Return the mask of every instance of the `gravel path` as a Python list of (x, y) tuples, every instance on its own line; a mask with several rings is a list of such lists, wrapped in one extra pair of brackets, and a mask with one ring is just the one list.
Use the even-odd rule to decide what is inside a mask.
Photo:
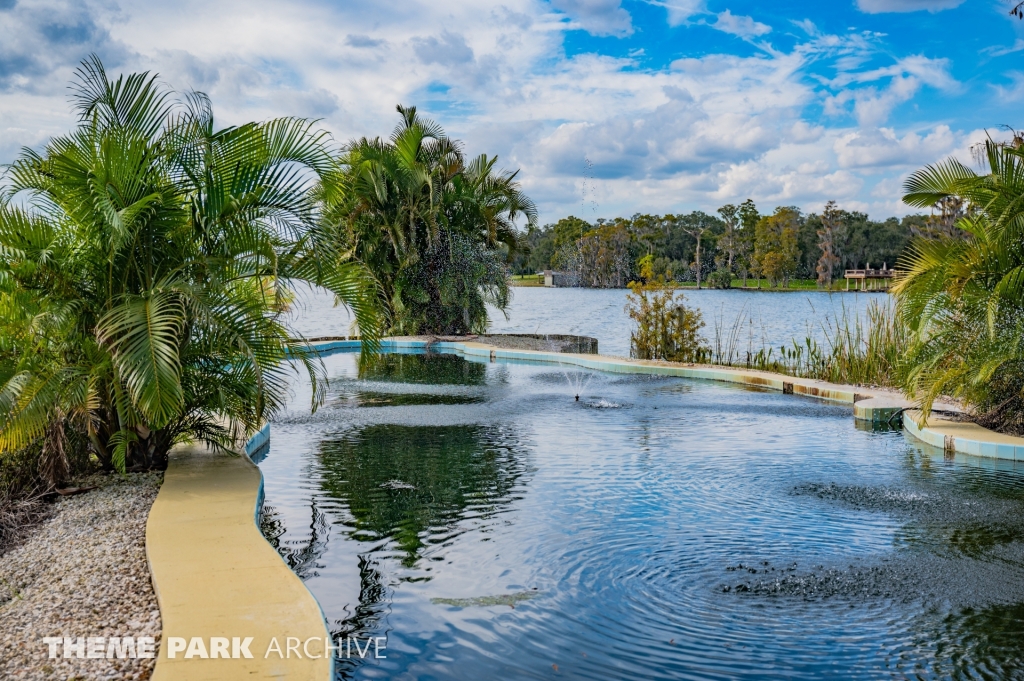
[(161, 622), (145, 554), (145, 523), (162, 479), (162, 474), (132, 474), (127, 477), (97, 475), (75, 482), (76, 486), (99, 486), (95, 491), (59, 500), (55, 513), (18, 546), (0, 558), (0, 678), (13, 680), (92, 679), (149, 679), (155, 659), (50, 659), (43, 637), (151, 636), (159, 641)]

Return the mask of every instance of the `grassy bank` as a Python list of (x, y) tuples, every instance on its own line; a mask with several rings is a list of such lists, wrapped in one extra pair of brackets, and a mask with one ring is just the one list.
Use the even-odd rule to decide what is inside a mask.
[[(821, 290), (835, 292), (846, 292), (846, 281), (834, 282), (832, 288), (820, 288), (815, 279), (805, 279), (791, 280), (788, 286), (771, 287), (768, 280), (747, 279), (745, 287), (742, 279), (732, 279), (731, 288), (742, 290), (756, 290), (777, 292), (798, 291), (814, 291)], [(696, 282), (673, 282), (673, 286), (689, 290), (696, 290)], [(706, 282), (702, 282), (702, 289), (710, 288)], [(850, 293), (856, 289), (855, 285), (851, 283)]]
[[(842, 293), (847, 291), (845, 282), (835, 282), (831, 289), (824, 289), (819, 287), (815, 279), (802, 279), (790, 281), (788, 287), (770, 287), (768, 280), (748, 279), (745, 287), (742, 279), (733, 279), (731, 289), (751, 291), (782, 292), (817, 291), (821, 290)], [(543, 275), (513, 275), (511, 285), (519, 287), (539, 287), (544, 285)], [(666, 285), (670, 288), (681, 289), (689, 291), (696, 290), (696, 282), (689, 281), (685, 282), (671, 282)], [(702, 282), (702, 290), (716, 290), (708, 286), (706, 282)], [(857, 292), (857, 285), (852, 283), (849, 292)]]
[(512, 285), (519, 287), (540, 287), (544, 285), (544, 280), (543, 275), (512, 275)]

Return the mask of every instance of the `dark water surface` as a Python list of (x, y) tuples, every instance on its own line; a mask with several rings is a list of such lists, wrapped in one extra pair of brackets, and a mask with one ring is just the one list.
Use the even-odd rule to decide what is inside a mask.
[(336, 636), (387, 637), (387, 659), (340, 662), (340, 678), (449, 679), (620, 679), (1023, 678), (1024, 666), (1024, 465), (958, 457), (954, 461), (897, 433), (858, 430), (848, 407), (710, 382), (590, 373), (578, 403), (569, 386), (582, 377), (556, 367), (473, 363), (451, 355), (382, 357), (360, 377), (354, 354), (326, 357), (332, 380), (329, 402), (313, 416), (308, 415), (309, 386), (297, 385), (293, 414), (273, 423), (270, 453), (261, 464), (266, 480), (265, 532), (317, 597)]

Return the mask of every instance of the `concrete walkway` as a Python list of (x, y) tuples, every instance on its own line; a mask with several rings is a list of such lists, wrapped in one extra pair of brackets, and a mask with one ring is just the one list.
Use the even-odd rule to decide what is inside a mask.
[[(147, 554), (163, 622), (162, 638), (153, 681), (253, 680), (274, 679), (329, 681), (332, 677), (332, 659), (323, 657), (325, 638), (330, 637), (318, 602), (261, 534), (256, 522), (257, 503), (262, 491), (262, 473), (246, 457), (215, 454), (197, 446), (173, 450), (163, 485), (148, 517), (146, 540)], [(267, 652), (276, 637), (282, 654)], [(169, 657), (174, 637), (183, 648)], [(247, 648), (252, 657), (245, 658), (245, 639), (250, 638)], [(289, 642), (294, 648), (287, 654)]]

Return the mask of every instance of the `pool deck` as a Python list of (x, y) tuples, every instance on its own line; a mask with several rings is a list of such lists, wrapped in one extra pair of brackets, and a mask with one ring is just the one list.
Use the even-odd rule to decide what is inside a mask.
[[(165, 480), (147, 521), (147, 554), (163, 622), (162, 638), (153, 681), (262, 679), (332, 680), (333, 660), (322, 655), (324, 641), (330, 636), (322, 610), (312, 594), (262, 535), (257, 523), (262, 502), (262, 474), (247, 456), (270, 441), (269, 426), (255, 435), (238, 455), (217, 454), (199, 447), (177, 447), (172, 453)], [(411, 337), (386, 339), (380, 344), (383, 351), (438, 348), (459, 354), (474, 362), (540, 362), (574, 366), (607, 372), (663, 375), (727, 382), (853, 405), (855, 418), (879, 424), (904, 411), (904, 429), (915, 438), (946, 451), (1024, 462), (1024, 438), (1005, 436), (969, 423), (952, 422), (934, 415), (922, 426), (912, 404), (895, 391), (835, 384), (760, 371), (590, 355), (508, 349), (470, 341), (440, 341)], [(228, 641), (253, 637), (248, 649), (252, 658), (209, 659), (190, 646), (170, 658), (170, 638), (203, 639), (203, 654), (209, 655), (213, 636)], [(359, 340), (338, 340), (313, 344), (323, 354), (358, 350)], [(276, 638), (281, 655), (270, 648)], [(226, 655), (234, 652), (232, 645), (224, 644)], [(935, 405), (955, 412), (956, 405)]]
[[(302, 644), (308, 641), (307, 653), (321, 656), (329, 631), (317, 600), (261, 534), (257, 515), (262, 501), (262, 474), (246, 455), (217, 454), (200, 447), (178, 447), (172, 452), (165, 479), (147, 521), (146, 551), (162, 618), (161, 643), (153, 677), (153, 681), (263, 679), (326, 681), (332, 678), (333, 661), (325, 656), (314, 659), (302, 654)], [(226, 657), (236, 653), (233, 639), (238, 638), (237, 657), (210, 659), (213, 636), (222, 638)], [(169, 658), (170, 637), (183, 637), (186, 648)], [(251, 446), (261, 445), (270, 436), (267, 428), (250, 441)], [(193, 638), (203, 639), (202, 652), (197, 646), (187, 658)], [(267, 652), (276, 637), (283, 655)], [(247, 648), (252, 657), (246, 659), (242, 647), (247, 637), (253, 638)]]

